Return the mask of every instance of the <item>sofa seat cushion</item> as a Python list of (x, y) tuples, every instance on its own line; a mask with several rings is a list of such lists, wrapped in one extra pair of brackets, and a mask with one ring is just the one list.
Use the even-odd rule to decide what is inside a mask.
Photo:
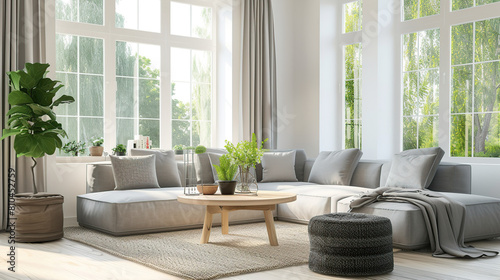
[[(177, 202), (177, 196), (183, 194), (183, 188), (179, 187), (172, 188), (139, 189), (131, 190), (119, 190), (85, 194), (77, 196), (77, 219), (80, 226), (91, 228), (115, 235), (125, 235), (147, 233), (181, 229), (202, 227), (204, 218), (205, 206), (185, 204)], [(230, 223), (242, 221), (264, 221), (263, 211), (235, 211), (230, 213), (229, 219)], [(213, 225), (220, 224), (220, 215), (214, 215)]]
[[(386, 217), (391, 220), (393, 228), (393, 243), (395, 247), (406, 249), (417, 249), (429, 246), (429, 240), (423, 216), (419, 208), (413, 204), (393, 202), (377, 202), (361, 208), (355, 209), (352, 212), (371, 214)], [(463, 204), (466, 206), (466, 211), (464, 235), (467, 242), (500, 236), (500, 204), (500, 199), (476, 195), (456, 193), (442, 193), (450, 198)], [(340, 213), (349, 211), (349, 205), (353, 197), (349, 197), (343, 199), (338, 202), (337, 209)]]
[(321, 185), (305, 182), (285, 182), (279, 183), (275, 183), (259, 183), (259, 190), (281, 191), (293, 193), (297, 194), (297, 200), (293, 202), (278, 205), (278, 219), (294, 221), (307, 222), (314, 216), (337, 212), (337, 202), (345, 197), (349, 197), (360, 193), (369, 191), (371, 189), (358, 187), (335, 185)]

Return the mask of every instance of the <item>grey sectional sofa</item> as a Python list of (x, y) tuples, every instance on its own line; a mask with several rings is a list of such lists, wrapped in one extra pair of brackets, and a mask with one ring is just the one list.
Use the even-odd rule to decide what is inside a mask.
[[(80, 225), (116, 235), (126, 235), (202, 227), (204, 210), (203, 206), (182, 204), (177, 201), (177, 196), (183, 193), (183, 187), (123, 190), (115, 190), (111, 162), (87, 164), (87, 194), (77, 196), (77, 218)], [(339, 185), (322, 185), (308, 182), (315, 159), (307, 159), (304, 150), (295, 150), (295, 171), (298, 182), (275, 182), (259, 183), (259, 190), (267, 190), (297, 193), (297, 201), (279, 205), (274, 213), (277, 220), (306, 223), (313, 217), (322, 214), (347, 211), (352, 197), (386, 184), (390, 163), (371, 161), (360, 161), (355, 169), (349, 186)], [(465, 240), (470, 241), (491, 238), (500, 236), (500, 199), (470, 194), (471, 190), (471, 166), (461, 164), (441, 163), (429, 188), (434, 191), (441, 192), (465, 205), (467, 214), (465, 222)], [(388, 217), (392, 221), (393, 231), (393, 242), (395, 247), (407, 249), (416, 249), (428, 246), (429, 242), (422, 214), (416, 206), (404, 203), (378, 202), (355, 211)], [(263, 214), (258, 211), (235, 211), (230, 214), (230, 224), (264, 221)], [(198, 177), (206, 183), (213, 182), (211, 167), (207, 154), (202, 154), (197, 162)], [(257, 180), (262, 180), (262, 167), (257, 165), (256, 172)], [(217, 214), (214, 218), (214, 225), (220, 224), (220, 218)], [(182, 179), (183, 165), (178, 163), (179, 171)], [(209, 150), (221, 154), (222, 150)]]

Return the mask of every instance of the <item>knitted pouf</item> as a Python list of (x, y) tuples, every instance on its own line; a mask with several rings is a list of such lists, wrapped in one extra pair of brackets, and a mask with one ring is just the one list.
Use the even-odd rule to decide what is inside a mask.
[(309, 269), (315, 272), (328, 275), (347, 276), (367, 276), (387, 273), (393, 271), (392, 229), (391, 223), (388, 218), (366, 214), (355, 213), (337, 213), (315, 216), (310, 220), (308, 229), (310, 242)]

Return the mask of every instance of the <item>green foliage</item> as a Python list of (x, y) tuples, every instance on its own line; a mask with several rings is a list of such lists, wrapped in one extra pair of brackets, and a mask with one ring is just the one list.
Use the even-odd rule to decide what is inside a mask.
[(238, 165), (232, 163), (232, 161), (231, 157), (227, 154), (220, 156), (220, 164), (218, 165), (213, 165), (215, 168), (217, 172), (218, 178), (220, 181), (232, 181), (234, 178), (238, 170)]
[(182, 151), (184, 148), (184, 146), (179, 144), (180, 145), (175, 145), (173, 148), (174, 151)]
[(83, 153), (86, 151), (85, 144), (84, 142), (69, 141), (69, 142), (64, 145), (62, 149), (64, 152), (72, 156), (78, 156), (78, 155)]
[(201, 154), (206, 152), (206, 147), (202, 145), (198, 145), (195, 149), (195, 153), (197, 154)]
[(476, 157), (500, 157), (500, 145), (490, 145), (492, 146), (487, 146), (485, 151), (484, 152), (480, 152), (475, 154)]
[(117, 144), (119, 145), (115, 145), (117, 146), (111, 150), (116, 154), (117, 153), (125, 153), (126, 151), (126, 147), (122, 144)]
[(225, 143), (226, 143), (225, 147), (228, 152), (227, 156), (228, 155), (231, 159), (232, 163), (238, 166), (242, 166), (244, 169), (248, 169), (250, 167), (255, 167), (256, 164), (261, 162), (261, 159), (265, 151), (263, 148), (263, 144), (269, 139), (266, 139), (261, 142), (260, 146), (258, 145), (256, 137), (253, 132), (251, 141), (240, 141), (236, 146), (230, 142), (226, 140)]
[(91, 142), (93, 146), (100, 146), (102, 145), (104, 141), (103, 137), (92, 137), (90, 142)]
[(58, 105), (74, 102), (74, 97), (63, 95), (53, 102), (53, 100), (57, 92), (63, 85), (58, 85), (59, 81), (55, 81), (46, 77), (47, 69), (50, 64), (30, 63), (25, 63), (25, 69), (6, 73), (10, 80), (11, 91), (8, 97), (8, 101), (12, 108), (6, 114), (9, 118), (7, 122), (7, 128), (3, 130), (2, 136), (2, 140), (10, 136), (16, 136), (14, 140), (14, 148), (18, 156), (25, 156), (36, 158), (54, 154), (56, 148), (61, 149), (63, 144), (61, 138), (68, 136), (60, 123), (56, 121), (56, 116), (53, 110)]

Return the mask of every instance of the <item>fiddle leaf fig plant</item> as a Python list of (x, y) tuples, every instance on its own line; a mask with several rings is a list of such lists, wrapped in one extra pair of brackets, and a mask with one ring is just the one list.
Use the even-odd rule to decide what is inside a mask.
[(6, 114), (7, 120), (7, 128), (3, 130), (1, 140), (14, 135), (14, 148), (18, 157), (22, 156), (31, 157), (33, 162), (32, 168), (33, 184), (33, 193), (38, 194), (34, 177), (34, 169), (37, 163), (35, 159), (48, 155), (53, 155), (57, 147), (59, 150), (64, 145), (60, 137), (68, 137), (61, 124), (56, 119), (56, 115), (53, 110), (58, 105), (71, 103), (75, 101), (73, 97), (65, 95), (53, 100), (56, 94), (63, 86), (60, 82), (46, 77), (47, 71), (49, 64), (31, 63), (25, 63), (25, 69), (16, 71), (6, 72), (10, 80), (11, 91), (8, 96), (8, 101), (12, 108)]

